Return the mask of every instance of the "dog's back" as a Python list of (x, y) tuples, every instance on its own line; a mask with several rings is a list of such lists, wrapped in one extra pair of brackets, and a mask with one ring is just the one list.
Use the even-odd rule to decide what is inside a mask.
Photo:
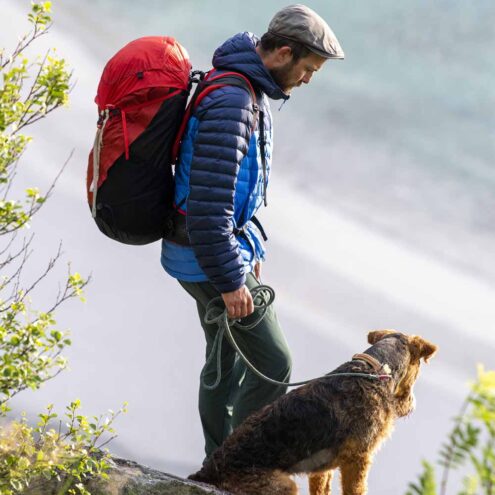
[[(378, 408), (382, 414), (390, 405), (390, 393), (387, 387), (377, 382), (363, 378), (345, 377), (334, 378), (329, 375), (290, 392), (251, 416), (233, 432), (205, 463), (202, 469), (191, 478), (195, 480), (215, 484), (235, 471), (248, 471), (253, 468), (262, 469), (281, 469), (287, 472), (306, 472), (328, 464), (330, 458), (337, 455), (340, 447), (353, 432), (365, 440), (363, 433), (370, 431), (371, 424), (376, 422)], [(331, 373), (363, 372), (363, 363), (347, 362)]]
[[(426, 359), (436, 351), (436, 346), (420, 338), (389, 331), (378, 331), (369, 333), (368, 340), (373, 346), (365, 352), (374, 359), (387, 364), (391, 380), (383, 381), (378, 379), (366, 360), (353, 360), (342, 365), (331, 373), (289, 393), (252, 415), (233, 432), (205, 463), (200, 471), (189, 478), (194, 480), (209, 483), (238, 494), (290, 495), (298, 491), (289, 475), (295, 473), (312, 473), (341, 468), (343, 481), (364, 486), (372, 455), (377, 446), (390, 432), (395, 418), (409, 413), (411, 409), (412, 386), (416, 378), (421, 358)], [(343, 471), (345, 466), (354, 466), (352, 472), (364, 473), (363, 479)], [(342, 373), (359, 373), (355, 376), (338, 376)], [(359, 374), (369, 374), (365, 378)]]

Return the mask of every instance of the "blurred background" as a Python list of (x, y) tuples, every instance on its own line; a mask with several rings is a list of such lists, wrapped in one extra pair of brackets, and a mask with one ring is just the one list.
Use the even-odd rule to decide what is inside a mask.
[[(495, 367), (495, 140), (495, 67), (493, 63), (495, 4), (487, 0), (392, 1), (308, 0), (308, 4), (332, 26), (346, 54), (345, 61), (328, 61), (308, 86), (296, 88), (284, 107), (274, 101), (275, 149), (268, 207), (259, 213), (269, 237), (263, 281), (275, 287), (277, 311), (293, 353), (295, 381), (323, 374), (367, 348), (366, 335), (370, 329), (391, 328), (424, 336), (441, 347), (439, 353), (423, 370), (416, 387), (417, 409), (408, 419), (398, 420), (393, 436), (378, 453), (370, 477), (370, 493), (401, 495), (421, 469), (421, 458), (434, 459), (475, 374), (477, 362)], [(36, 247), (28, 269), (35, 277), (44, 267), (61, 242), (74, 270), (92, 276), (85, 304), (70, 302), (56, 313), (59, 327), (72, 329), (73, 345), (66, 354), (71, 367), (36, 393), (26, 392), (15, 398), (13, 416), (25, 409), (32, 416), (52, 401), (60, 413), (67, 402), (80, 397), (86, 414), (98, 414), (129, 401), (129, 412), (117, 421), (118, 438), (109, 445), (114, 453), (177, 475), (187, 475), (198, 468), (203, 458), (203, 440), (197, 409), (198, 376), (204, 361), (204, 343), (193, 300), (160, 268), (160, 243), (142, 247), (122, 246), (102, 236), (94, 224), (84, 195), (87, 157), (93, 141), (97, 114), (93, 100), (104, 63), (126, 42), (144, 35), (172, 35), (187, 48), (195, 69), (209, 69), (213, 50), (226, 39), (241, 30), (263, 35), (273, 14), (288, 3), (281, 1), (192, 1), (67, 0), (53, 2), (54, 26), (36, 47), (54, 47), (72, 66), (76, 83), (69, 106), (32, 129), (34, 140), (23, 160), (17, 187), (47, 187), (71, 151), (75, 152), (52, 197), (32, 224)], [(0, 46), (10, 49), (26, 28), (27, 0), (0, 0), (1, 23)], [(57, 279), (55, 274), (36, 297), (36, 306), (55, 297)]]

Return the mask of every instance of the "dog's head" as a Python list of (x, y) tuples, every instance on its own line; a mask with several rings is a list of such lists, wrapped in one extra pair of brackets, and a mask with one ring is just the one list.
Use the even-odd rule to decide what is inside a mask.
[(405, 416), (414, 410), (415, 400), (413, 392), (413, 387), (419, 373), (421, 360), (427, 362), (437, 351), (437, 346), (419, 336), (413, 335), (410, 336), (393, 330), (379, 330), (368, 333), (368, 342), (374, 346), (378, 344), (379, 351), (377, 356), (383, 364), (388, 363), (392, 368), (394, 379), (394, 396), (396, 400), (396, 408), (398, 416)]

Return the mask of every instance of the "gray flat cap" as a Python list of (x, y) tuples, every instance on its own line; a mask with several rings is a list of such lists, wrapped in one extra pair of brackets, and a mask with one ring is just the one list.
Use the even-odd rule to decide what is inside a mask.
[(268, 33), (300, 43), (304, 45), (313, 52), (328, 59), (344, 59), (344, 53), (334, 33), (325, 21), (315, 12), (307, 6), (300, 4), (296, 4), (284, 8), (275, 14), (270, 23), (268, 29)]

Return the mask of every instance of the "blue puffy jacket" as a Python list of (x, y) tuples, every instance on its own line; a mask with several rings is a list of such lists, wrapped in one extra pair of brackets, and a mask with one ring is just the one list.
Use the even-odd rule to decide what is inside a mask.
[[(185, 211), (190, 247), (183, 246), (164, 240), (162, 244), (162, 264), (166, 271), (177, 279), (190, 282), (209, 281), (222, 293), (239, 289), (245, 282), (246, 274), (252, 270), (256, 261), (264, 259), (265, 252), (259, 233), (250, 220), (263, 201), (263, 172), (259, 142), (259, 122), (255, 122), (255, 113), (251, 96), (245, 88), (227, 85), (212, 92), (203, 98), (188, 123), (182, 143), (178, 164), (176, 168), (176, 204), (183, 204), (181, 209)], [(259, 94), (260, 110), (264, 116), (265, 148), (267, 176), (270, 170), (272, 150), (272, 120), (267, 97), (274, 99), (287, 99), (288, 97), (273, 80), (255, 49), (258, 40), (252, 33), (240, 33), (229, 39), (214, 52), (213, 65), (218, 71), (235, 71), (245, 75)], [(234, 229), (244, 229), (243, 235), (234, 236)]]

